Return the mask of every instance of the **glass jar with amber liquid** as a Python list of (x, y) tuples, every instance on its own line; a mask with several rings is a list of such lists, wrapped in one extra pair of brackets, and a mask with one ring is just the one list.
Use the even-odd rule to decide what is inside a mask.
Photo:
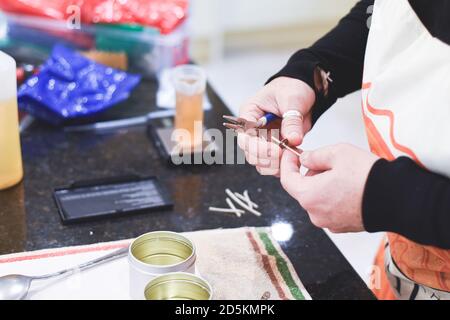
[(16, 184), (21, 181), (23, 174), (21, 151), (19, 129), (19, 124), (17, 98), (16, 75), (16, 64), (13, 58), (0, 51), (0, 77), (2, 83), (0, 87), (0, 190), (8, 188)]
[(176, 99), (175, 130), (183, 130), (184, 134), (180, 134), (181, 140), (177, 142), (184, 148), (195, 148), (202, 145), (203, 141), (203, 102), (206, 85), (206, 75), (202, 68), (194, 65), (182, 65), (175, 68), (172, 72), (172, 81), (175, 89)]

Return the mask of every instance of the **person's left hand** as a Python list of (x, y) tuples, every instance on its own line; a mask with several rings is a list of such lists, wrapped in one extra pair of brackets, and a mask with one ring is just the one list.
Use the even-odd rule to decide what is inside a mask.
[(364, 230), (362, 218), (362, 200), (365, 184), (370, 170), (379, 157), (349, 144), (339, 144), (318, 149), (314, 151), (304, 152), (300, 158), (301, 164), (309, 170), (304, 177), (299, 171), (299, 158), (287, 150), (283, 152), (280, 168), (280, 180), (283, 187), (291, 196), (295, 198), (308, 213), (313, 224), (321, 228), (327, 228), (332, 232), (356, 232)]

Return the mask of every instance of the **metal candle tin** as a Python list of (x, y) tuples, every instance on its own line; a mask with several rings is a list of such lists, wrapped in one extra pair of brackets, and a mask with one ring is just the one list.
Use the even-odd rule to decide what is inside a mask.
[(196, 250), (194, 244), (187, 238), (175, 232), (163, 231), (157, 231), (144, 234), (135, 239), (130, 245), (128, 257), (130, 276), (130, 297), (133, 299), (144, 299), (144, 290), (149, 281), (157, 276), (173, 272), (178, 272), (195, 273)]
[(201, 278), (192, 274), (181, 272), (176, 272), (158, 276), (149, 282), (144, 291), (145, 299), (150, 300), (212, 300), (212, 289), (208, 282)]

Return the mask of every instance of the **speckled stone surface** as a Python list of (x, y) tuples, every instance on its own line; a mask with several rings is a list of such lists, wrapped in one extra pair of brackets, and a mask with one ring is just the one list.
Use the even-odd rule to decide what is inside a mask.
[[(218, 228), (232, 228), (244, 226), (269, 226), (277, 222), (290, 223), (295, 231), (290, 239), (280, 244), (292, 262), (303, 283), (314, 299), (373, 299), (373, 295), (324, 232), (311, 224), (304, 210), (282, 190), (278, 179), (261, 176), (249, 165), (174, 166), (161, 159), (148, 136), (147, 127), (137, 127), (98, 133), (66, 133), (62, 130), (35, 123), (22, 136), (23, 159), (25, 168), (25, 177), (22, 183), (5, 191), (0, 191), (0, 253), (6, 253), (109, 241), (135, 237), (146, 232), (156, 230), (188, 231)], [(155, 212), (141, 213), (124, 217), (67, 225), (62, 224), (52, 197), (53, 188), (81, 180), (117, 176), (126, 174), (157, 175), (174, 198), (174, 210)], [(254, 201), (258, 203), (263, 213), (261, 217), (246, 213), (241, 219), (229, 214), (208, 212), (208, 206), (225, 206), (225, 188), (241, 192), (247, 188)], [(115, 108), (114, 112), (119, 113), (126, 108), (149, 110), (154, 108), (155, 84), (148, 82), (139, 86), (129, 101)], [(221, 128), (221, 116), (229, 111), (210, 87), (209, 96), (214, 108), (205, 114), (207, 127)]]

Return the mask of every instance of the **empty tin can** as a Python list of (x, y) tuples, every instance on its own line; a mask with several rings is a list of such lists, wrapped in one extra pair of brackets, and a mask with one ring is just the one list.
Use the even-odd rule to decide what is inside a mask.
[(157, 276), (174, 272), (178, 272), (195, 273), (195, 269), (196, 253), (194, 244), (187, 238), (175, 232), (163, 231), (157, 231), (144, 234), (135, 239), (130, 246), (128, 255), (130, 275), (130, 297), (133, 299), (144, 299), (144, 290), (149, 281)]
[(146, 300), (212, 300), (212, 289), (207, 281), (193, 274), (181, 272), (176, 272), (159, 276), (150, 281), (145, 288), (144, 295)]

